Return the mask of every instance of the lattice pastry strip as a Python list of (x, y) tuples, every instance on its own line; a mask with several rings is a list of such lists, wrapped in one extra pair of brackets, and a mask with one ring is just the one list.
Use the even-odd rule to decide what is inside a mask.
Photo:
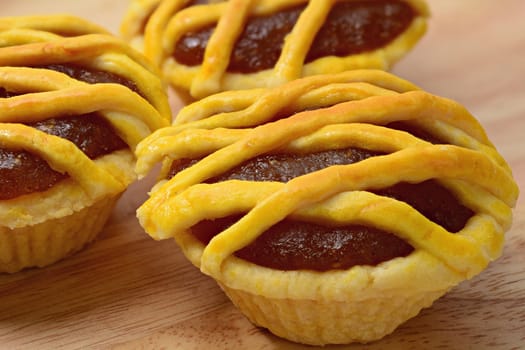
[[(120, 27), (120, 35), (133, 46), (138, 49), (143, 49), (145, 44), (144, 37), (147, 27), (154, 28), (160, 32), (172, 13), (177, 11), (184, 6), (185, 0), (135, 0), (130, 2), (129, 7), (125, 14)], [(151, 52), (160, 52), (158, 47), (150, 48)], [(167, 12), (167, 16), (159, 16)], [(161, 21), (156, 19), (160, 17)], [(167, 8), (164, 10), (161, 8)]]
[[(78, 17), (69, 15), (34, 15), (32, 16), (24, 16), (6, 17), (0, 18), (0, 37), (2, 39), (0, 47), (34, 41), (41, 41), (49, 38), (54, 39), (61, 36), (71, 37), (89, 34), (110, 34), (107, 30), (93, 23)], [(15, 41), (7, 41), (10, 36)], [(26, 38), (22, 41), (18, 41), (17, 38)]]
[(146, 58), (119, 39), (112, 37), (99, 27), (80, 20), (77, 24), (71, 16), (33, 16), (0, 19), (0, 96), (0, 160), (2, 164), (2, 194), (0, 198), (0, 242), (0, 271), (14, 272), (29, 266), (46, 266), (81, 248), (95, 237), (102, 228), (119, 196), (136, 177), (134, 151), (138, 143), (153, 131), (168, 125), (171, 116), (167, 98), (161, 80)]
[[(312, 344), (343, 343), (378, 339), (418, 312), (459, 282), (476, 275), (501, 254), (505, 232), (510, 226), (518, 189), (507, 164), (488, 139), (481, 125), (464, 107), (451, 100), (432, 95), (400, 81), (387, 73), (370, 71), (382, 87), (356, 99), (340, 93), (347, 84), (354, 90), (356, 82), (348, 78), (348, 73), (331, 76), (305, 78), (268, 91), (261, 89), (241, 91), (238, 99), (226, 93), (204, 99), (181, 110), (190, 120), (186, 123), (180, 120), (171, 127), (156, 131), (137, 147), (139, 174), (146, 174), (159, 160), (164, 163), (149, 199), (136, 211), (141, 224), (154, 239), (175, 239), (191, 262), (217, 281), (236, 305), (255, 323), (291, 340)], [(315, 271), (310, 268), (278, 268), (257, 255), (257, 246), (289, 220), (335, 228), (355, 225), (373, 228), (397, 237), (414, 249), (406, 255), (398, 255), (376, 264), (358, 263), (349, 267)], [(257, 169), (272, 168), (283, 154), (295, 159), (319, 152), (359, 148), (371, 153), (362, 159), (330, 165), (294, 176), (288, 180), (265, 180)], [(406, 184), (416, 191), (430, 182), (452, 195), (445, 206), (454, 205), (454, 201), (470, 213), (460, 227), (455, 228), (426, 212), (416, 200), (390, 194), (393, 188)], [(229, 116), (235, 117), (243, 112), (258, 118), (253, 128), (225, 128), (207, 121), (219, 116), (227, 125)], [(331, 93), (332, 89), (342, 99), (316, 103), (313, 97)], [(307, 321), (290, 311), (290, 307), (299, 313), (311, 314)], [(401, 312), (397, 307), (401, 301), (406, 306)], [(263, 312), (272, 305), (272, 316)], [(350, 315), (360, 315), (349, 322)]]
[[(324, 73), (334, 73), (357, 68), (388, 68), (411, 48), (424, 32), (426, 27), (425, 20), (428, 10), (424, 1), (414, 0), (400, 1), (409, 7), (413, 15), (406, 28), (399, 33), (389, 42), (376, 47), (359, 52), (347, 54), (326, 54), (311, 61), (305, 61), (316, 36), (326, 22), (331, 20), (332, 9), (345, 1), (308, 0), (285, 0), (281, 1), (253, 0), (212, 1), (208, 4), (193, 4), (187, 1), (166, 0), (162, 1), (134, 1), (121, 26), (121, 32), (126, 39), (140, 46), (148, 57), (161, 67), (163, 72), (168, 79), (182, 94), (188, 93), (194, 98), (200, 98), (222, 91), (274, 86), (300, 77)], [(233, 71), (228, 68), (233, 53), (250, 19), (267, 17), (279, 13), (284, 13), (301, 6), (303, 7), (282, 45), (282, 49), (273, 67), (266, 67), (244, 72)], [(208, 40), (197, 43), (201, 38), (190, 39), (197, 45), (206, 45), (202, 60), (198, 65), (182, 63), (173, 57), (179, 41), (187, 34), (197, 32), (210, 26), (215, 27)], [(394, 1), (388, 6), (393, 6), (401, 2)], [(279, 21), (282, 19), (273, 19), (267, 21)], [(261, 28), (257, 33), (265, 33)], [(326, 38), (325, 43), (334, 38)], [(359, 31), (359, 23), (355, 26)], [(361, 23), (367, 23), (368, 18)], [(257, 56), (249, 59), (256, 60)]]

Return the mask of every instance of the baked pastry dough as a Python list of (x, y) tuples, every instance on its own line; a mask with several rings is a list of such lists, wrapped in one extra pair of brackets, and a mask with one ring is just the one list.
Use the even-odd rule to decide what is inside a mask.
[[(223, 93), (208, 97), (182, 109), (173, 126), (156, 131), (137, 146), (137, 172), (144, 176), (159, 160), (164, 163), (150, 197), (138, 210), (137, 215), (146, 232), (155, 239), (175, 239), (188, 259), (204, 273), (214, 278), (234, 303), (252, 322), (290, 340), (310, 344), (369, 342), (383, 337), (462, 281), (476, 275), (501, 254), (505, 232), (510, 226), (518, 189), (507, 164), (491, 143), (479, 122), (461, 105), (451, 100), (432, 95), (403, 80), (382, 71), (358, 70), (337, 74), (303, 78), (276, 88)], [(258, 245), (274, 227), (289, 221), (339, 228), (358, 225), (381, 231), (410, 245), (412, 250), (378, 262), (328, 268), (270, 267), (281, 257), (270, 255), (268, 265), (245, 253), (247, 248)], [(256, 178), (280, 161), (277, 156), (288, 155), (292, 159), (318, 152), (331, 152), (346, 149), (365, 149), (369, 156), (349, 162), (326, 166), (284, 181)], [(414, 199), (393, 195), (391, 190), (402, 184), (418, 191), (431, 181), (438, 190)], [(441, 203), (430, 206), (454, 207), (450, 215), (432, 216), (421, 209), (420, 201)], [(449, 230), (448, 216), (456, 216), (456, 210), (467, 213), (458, 227)], [(295, 250), (307, 251), (309, 237)], [(286, 245), (298, 239), (291, 238), (274, 245)], [(206, 243), (200, 236), (214, 230)], [(225, 217), (232, 222), (216, 227)], [(444, 193), (451, 194), (444, 202), (439, 197)], [(265, 157), (271, 157), (268, 163), (259, 163)], [(330, 231), (319, 234), (330, 237)]]
[(200, 2), (196, 4), (183, 0), (135, 0), (131, 5), (122, 23), (121, 30), (122, 36), (144, 51), (145, 55), (161, 68), (168, 80), (186, 100), (197, 99), (221, 91), (275, 86), (300, 77), (325, 73), (334, 73), (357, 68), (376, 68), (387, 69), (413, 47), (426, 30), (427, 5), (421, 0), (340, 1), (330, 0), (241, 0)]
[(93, 23), (78, 17), (64, 14), (65, 15), (42, 15), (24, 16), (4, 17), (0, 18), (0, 47), (11, 46), (21, 43), (44, 41), (61, 37), (70, 37), (88, 34), (110, 34), (107, 30)]
[[(27, 267), (48, 265), (80, 249), (100, 232), (119, 196), (136, 177), (134, 172), (135, 158), (133, 153), (138, 143), (154, 130), (169, 124), (170, 112), (166, 94), (156, 71), (141, 54), (132, 49), (124, 41), (106, 34), (96, 26), (68, 16), (6, 18), (0, 19), (0, 115), (0, 160), (2, 164), (0, 186), (0, 272), (14, 272)], [(48, 180), (47, 175), (56, 177), (56, 181)], [(87, 34), (91, 29), (97, 34)]]

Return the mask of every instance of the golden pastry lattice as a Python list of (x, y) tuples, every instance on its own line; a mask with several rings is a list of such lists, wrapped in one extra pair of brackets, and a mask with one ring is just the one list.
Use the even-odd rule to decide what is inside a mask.
[[(324, 22), (327, 15), (337, 1), (333, 0), (249, 0), (211, 1), (212, 4), (192, 6), (186, 0), (137, 0), (132, 3), (121, 27), (122, 35), (136, 46), (142, 48), (146, 56), (162, 68), (163, 73), (174, 86), (183, 91), (188, 91), (193, 98), (200, 98), (220, 91), (274, 86), (305, 76), (324, 73), (333, 73), (356, 68), (387, 68), (413, 46), (426, 30), (427, 5), (421, 0), (403, 0), (415, 9), (417, 16), (405, 32), (385, 47), (365, 53), (343, 57), (324, 57), (305, 64), (302, 64), (315, 35)], [(306, 3), (308, 3), (285, 42), (279, 59), (274, 68), (255, 73), (245, 74), (226, 72), (231, 52), (237, 38), (242, 31), (247, 18), (251, 16), (261, 16)], [(172, 56), (175, 44), (186, 33), (216, 23), (216, 27), (208, 43), (201, 66), (189, 67), (178, 63)]]

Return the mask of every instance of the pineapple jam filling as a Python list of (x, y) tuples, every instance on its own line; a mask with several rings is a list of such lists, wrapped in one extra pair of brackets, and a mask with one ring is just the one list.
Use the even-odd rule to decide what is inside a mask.
[[(407, 256), (413, 251), (413, 247), (403, 240), (392, 234), (375, 228), (358, 225), (345, 225), (339, 226), (285, 219), (266, 231), (249, 245), (235, 253), (236, 256), (258, 265), (280, 270), (296, 270), (303, 269), (321, 271), (336, 269), (346, 269), (358, 265), (375, 265), (394, 258)], [(211, 183), (234, 179), (250, 181), (276, 181), (285, 182), (299, 176), (337, 164), (351, 164), (381, 154), (376, 152), (355, 148), (348, 148), (304, 154), (276, 154), (262, 155), (248, 161), (215, 178), (205, 181)], [(429, 219), (451, 232), (457, 232), (462, 229), (473, 213), (470, 209), (462, 205), (451, 192), (432, 179), (418, 184), (400, 183), (385, 189), (370, 191), (380, 195), (390, 197), (407, 203)], [(204, 244), (241, 218), (240, 214), (212, 220), (204, 220), (191, 227), (192, 234)], [(173, 162), (168, 177), (172, 177), (178, 172), (199, 161), (185, 159)]]

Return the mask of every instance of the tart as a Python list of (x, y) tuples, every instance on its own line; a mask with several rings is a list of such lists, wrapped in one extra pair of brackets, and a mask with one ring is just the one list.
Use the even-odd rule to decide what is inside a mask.
[[(482, 126), (464, 107), (454, 101), (425, 92), (412, 84), (383, 71), (357, 70), (343, 73), (302, 78), (275, 88), (241, 91), (237, 100), (228, 92), (211, 96), (184, 108), (180, 115), (193, 118), (155, 132), (137, 146), (137, 172), (144, 176), (157, 162), (162, 162), (158, 183), (153, 188), (148, 199), (137, 211), (138, 218), (147, 233), (155, 239), (175, 239), (187, 258), (204, 273), (215, 279), (236, 306), (255, 324), (292, 341), (315, 345), (373, 341), (383, 337), (462, 281), (478, 274), (501, 254), (505, 232), (509, 229), (518, 189), (508, 165), (489, 140)], [(220, 126), (230, 120), (235, 121), (234, 125)]]
[(145, 55), (161, 68), (164, 75), (184, 100), (191, 101), (222, 91), (276, 86), (288, 81), (306, 76), (327, 73), (335, 73), (351, 69), (366, 68), (387, 69), (413, 47), (426, 30), (427, 6), (423, 0), (381, 0), (365, 1), (345, 0), (337, 1), (277, 0), (186, 1), (182, 0), (135, 0), (121, 24), (122, 36), (144, 51)]
[(131, 182), (136, 180), (134, 151), (138, 143), (156, 129), (169, 125), (170, 118), (168, 101), (158, 74), (145, 58), (120, 39), (111, 36), (97, 26), (72, 16), (52, 16), (0, 18), (0, 160), (0, 272), (15, 272), (27, 267), (49, 265), (77, 251), (94, 239), (103, 227), (119, 197)]

